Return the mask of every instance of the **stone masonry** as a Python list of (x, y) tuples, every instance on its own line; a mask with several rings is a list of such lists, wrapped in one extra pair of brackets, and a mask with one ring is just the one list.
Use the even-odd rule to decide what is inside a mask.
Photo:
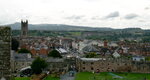
[(11, 73), (10, 62), (10, 57), (11, 43), (11, 29), (8, 27), (0, 27), (0, 79), (3, 78), (7, 79), (5, 80), (10, 80), (11, 75), (10, 71)]
[(119, 58), (121, 59), (107, 58), (96, 58), (98, 59), (92, 58), (94, 59), (90, 58), (92, 59), (84, 58), (81, 58), (77, 59), (77, 61), (76, 65), (77, 69), (81, 72), (87, 71), (90, 72), (94, 72), (92, 71), (97, 72), (130, 72), (145, 73), (150, 73), (150, 62), (140, 61), (133, 61), (130, 59), (123, 59)]

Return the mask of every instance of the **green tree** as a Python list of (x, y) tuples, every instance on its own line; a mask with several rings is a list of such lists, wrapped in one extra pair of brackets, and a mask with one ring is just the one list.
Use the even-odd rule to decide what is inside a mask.
[(86, 53), (86, 58), (93, 58), (97, 56), (96, 53), (92, 52), (87, 54)]
[(38, 57), (32, 62), (31, 67), (34, 74), (38, 74), (42, 73), (43, 68), (44, 69), (48, 66), (47, 62), (43, 59), (39, 57)]
[(11, 45), (12, 50), (17, 51), (19, 46), (19, 41), (15, 40), (17, 39), (12, 38)]
[(23, 48), (19, 50), (18, 53), (32, 53), (30, 51), (24, 48)]
[(51, 57), (58, 58), (62, 58), (61, 54), (56, 50), (51, 50), (53, 51), (49, 52), (48, 56)]

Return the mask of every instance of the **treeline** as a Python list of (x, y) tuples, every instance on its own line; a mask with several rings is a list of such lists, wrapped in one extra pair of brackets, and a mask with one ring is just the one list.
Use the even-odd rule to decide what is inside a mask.
[[(43, 36), (48, 37), (46, 36), (52, 37), (56, 37), (60, 36), (65, 37), (76, 38), (87, 39), (98, 40), (102, 40), (106, 39), (112, 41), (117, 41), (123, 39), (132, 40), (136, 40), (142, 42), (150, 42), (150, 30), (136, 30), (138, 31), (134, 30), (135, 31), (131, 30), (133, 31), (124, 30), (120, 30), (106, 31), (50, 31), (34, 30), (30, 30), (28, 33), (29, 36)], [(20, 36), (21, 32), (20, 30), (13, 30), (12, 33), (13, 36)]]

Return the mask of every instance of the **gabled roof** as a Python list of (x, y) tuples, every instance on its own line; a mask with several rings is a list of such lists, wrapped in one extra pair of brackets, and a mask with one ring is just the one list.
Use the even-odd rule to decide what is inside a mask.
[(114, 57), (116, 58), (120, 57), (120, 54), (119, 53), (115, 51), (113, 54)]
[(103, 60), (107, 60), (104, 58), (79, 58), (83, 61), (96, 61)]
[(34, 60), (34, 59), (30, 57), (32, 56), (28, 53), (12, 53), (11, 55), (11, 59), (16, 61), (20, 61), (25, 62), (23, 61), (27, 62), (30, 62)]
[(86, 52), (99, 52), (99, 50), (95, 47), (91, 45), (87, 45), (89, 46), (85, 46), (82, 50)]
[(23, 71), (27, 69), (31, 69), (31, 66), (27, 66), (27, 67), (21, 69), (20, 71)]
[(57, 49), (56, 50), (60, 53), (67, 53), (67, 51), (65, 49), (61, 48)]
[(45, 61), (50, 62), (64, 62), (64, 59), (62, 58), (49, 58)]

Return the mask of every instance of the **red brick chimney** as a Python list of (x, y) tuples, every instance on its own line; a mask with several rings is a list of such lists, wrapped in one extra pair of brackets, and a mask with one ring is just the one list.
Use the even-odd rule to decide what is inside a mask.
[(104, 40), (104, 47), (107, 47), (108, 45), (108, 41), (106, 40)]

